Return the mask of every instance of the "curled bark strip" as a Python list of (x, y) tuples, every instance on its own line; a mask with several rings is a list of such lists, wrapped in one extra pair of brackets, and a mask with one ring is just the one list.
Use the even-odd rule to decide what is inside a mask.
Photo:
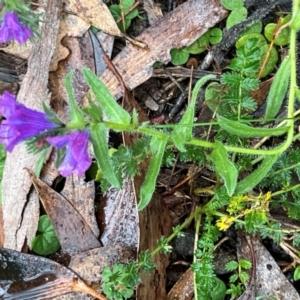
[[(174, 48), (181, 48), (189, 45), (206, 32), (210, 28), (227, 16), (227, 11), (221, 5), (219, 1), (201, 0), (190, 0), (181, 5), (173, 11), (157, 21), (154, 25), (146, 29), (137, 39), (148, 45), (147, 49), (142, 49), (130, 44), (112, 61), (123, 78), (126, 85), (130, 90), (144, 82), (153, 75), (153, 65), (156, 61), (160, 61), (165, 64), (170, 61), (170, 50)], [(113, 95), (117, 98), (122, 97), (122, 90), (119, 81), (110, 70), (106, 70), (100, 78), (108, 87)]]

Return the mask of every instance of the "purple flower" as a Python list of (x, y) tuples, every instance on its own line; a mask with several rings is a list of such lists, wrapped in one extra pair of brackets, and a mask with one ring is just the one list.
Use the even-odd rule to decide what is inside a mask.
[(0, 99), (0, 113), (6, 118), (2, 122), (0, 126), (0, 143), (5, 145), (7, 151), (11, 152), (16, 145), (20, 142), (29, 138), (34, 137), (48, 130), (58, 127), (58, 125), (51, 122), (47, 119), (48, 116), (44, 113), (33, 110), (28, 108), (22, 104), (16, 102), (15, 96), (7, 91), (5, 91)]
[(75, 132), (62, 136), (51, 137), (47, 137), (46, 140), (52, 145), (60, 149), (66, 147), (65, 157), (63, 161), (59, 167), (58, 170), (62, 175), (66, 177), (76, 173), (80, 176), (90, 167), (91, 163), (91, 159), (88, 154), (88, 147), (89, 131), (81, 131), (79, 132)]
[(5, 43), (11, 40), (15, 40), (20, 44), (25, 43), (29, 38), (33, 36), (33, 33), (31, 29), (27, 27), (19, 21), (18, 15), (14, 12), (9, 12), (8, 10), (5, 15), (0, 30), (0, 43)]

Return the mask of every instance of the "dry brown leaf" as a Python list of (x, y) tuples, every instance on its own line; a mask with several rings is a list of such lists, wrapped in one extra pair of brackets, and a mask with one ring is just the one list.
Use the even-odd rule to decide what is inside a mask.
[(170, 300), (189, 300), (193, 298), (194, 294), (193, 273), (192, 269), (190, 267), (180, 278), (172, 288), (168, 294), (167, 299)]
[[(3, 178), (3, 216), (5, 237), (4, 246), (11, 249), (17, 250), (21, 250), (24, 244), (29, 244), (36, 233), (39, 215), (39, 201), (36, 192), (29, 194), (32, 183), (23, 167), (35, 168), (38, 157), (28, 153), (25, 145), (21, 144), (16, 147), (12, 153), (8, 153), (5, 164)], [(41, 32), (42, 37), (34, 46), (28, 61), (28, 70), (23, 80), (21, 88), (17, 97), (18, 101), (33, 109), (42, 110), (42, 100), (49, 104), (48, 77), (50, 62), (56, 46), (56, 42), (62, 5), (60, 0), (48, 1), (48, 7), (46, 8), (45, 21), (42, 25)]]
[[(170, 50), (174, 48), (181, 48), (189, 45), (206, 32), (210, 28), (227, 16), (227, 11), (221, 5), (219, 1), (201, 0), (189, 0), (157, 21), (154, 25), (146, 29), (146, 30), (136, 38), (149, 46), (145, 49), (139, 48), (133, 45), (129, 45), (112, 61), (121, 75), (128, 88), (133, 89), (151, 77), (153, 73), (153, 64), (159, 60), (165, 64), (170, 61)], [(122, 97), (122, 90), (120, 84), (115, 76), (110, 70), (106, 70), (100, 78), (107, 86), (112, 94), (117, 98)]]
[(63, 189), (60, 193), (62, 196), (69, 200), (69, 201), (79, 213), (82, 217), (87, 223), (96, 237), (100, 236), (99, 235), (99, 229), (96, 221), (95, 214), (95, 207), (94, 203), (95, 195), (95, 185), (93, 181), (85, 182), (85, 181), (83, 176), (79, 177), (77, 175), (73, 175), (66, 178), (66, 181)]
[(121, 36), (121, 33), (113, 17), (106, 4), (101, 0), (87, 0), (83, 1), (71, 0), (66, 0), (65, 2), (71, 10), (86, 22), (108, 34), (116, 36)]
[(71, 255), (95, 248), (100, 247), (100, 243), (84, 218), (65, 197), (56, 192), (46, 184), (35, 176), (33, 172), (28, 169), (27, 170), (41, 201), (42, 201), (44, 208), (52, 223), (56, 233), (62, 249), (66, 252), (70, 253)]

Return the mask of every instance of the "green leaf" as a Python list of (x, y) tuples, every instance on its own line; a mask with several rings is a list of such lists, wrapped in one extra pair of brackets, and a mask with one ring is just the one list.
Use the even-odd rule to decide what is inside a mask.
[(110, 122), (122, 124), (130, 124), (131, 119), (130, 114), (119, 105), (114, 98), (104, 83), (88, 68), (84, 67), (83, 72), (85, 79), (92, 90), (96, 98), (99, 102), (106, 116)]
[[(278, 51), (274, 48), (276, 47), (272, 47), (270, 51), (268, 59), (262, 72), (260, 76), (260, 78), (263, 78), (271, 73), (274, 69), (278, 61)], [(269, 45), (265, 45), (265, 47), (262, 47), (262, 50), (261, 65), (263, 61), (268, 50)], [(266, 49), (266, 51), (263, 50)]]
[(300, 28), (300, 10), (299, 8), (293, 18), (291, 25), (290, 25), (292, 29), (296, 30), (297, 32)]
[[(209, 44), (210, 34), (211, 33), (207, 32), (201, 36), (194, 42), (189, 46), (181, 50), (184, 52), (186, 52), (192, 54), (199, 54), (203, 52), (208, 49)], [(222, 35), (222, 32), (221, 33)]]
[[(43, 167), (46, 160), (47, 155), (48, 151), (48, 149), (44, 149), (41, 153), (36, 164), (35, 171), (35, 175), (38, 177), (40, 177), (40, 173), (41, 173)], [(0, 167), (1, 165), (1, 160), (0, 162)], [(0, 173), (1, 175), (3, 174), (1, 173)], [(1, 178), (2, 180), (2, 175)]]
[(137, 17), (139, 12), (138, 13), (138, 9), (134, 9), (134, 10), (127, 15), (126, 15), (125, 19), (130, 20), (130, 21), (136, 17)]
[(238, 262), (236, 261), (228, 261), (230, 262), (226, 263), (225, 268), (225, 270), (229, 271), (233, 271), (237, 269), (239, 266)]
[(244, 4), (243, 0), (221, 0), (222, 7), (223, 5), (225, 8), (229, 10), (233, 10), (237, 8), (243, 7), (244, 5)]
[(297, 267), (294, 272), (294, 276), (293, 276), (295, 281), (299, 280), (300, 278), (300, 266), (297, 266)]
[(245, 272), (240, 272), (240, 273), (239, 277), (241, 282), (244, 284), (249, 281), (249, 275)]
[(60, 244), (57, 238), (55, 231), (48, 215), (43, 215), (39, 218), (38, 227), (38, 235), (33, 239), (31, 244), (33, 251), (40, 255), (44, 255), (45, 256), (54, 253), (60, 248)]
[(299, 88), (296, 88), (295, 91), (295, 95), (298, 100), (300, 100), (300, 92)]
[(172, 136), (175, 146), (181, 151), (185, 151), (184, 142), (187, 141), (191, 140), (193, 136), (192, 133), (193, 128), (192, 126), (194, 122), (195, 108), (195, 106), (197, 98), (199, 91), (206, 82), (212, 79), (216, 78), (216, 76), (214, 75), (206, 75), (197, 81), (193, 90), (192, 95), (191, 103), (188, 106), (181, 120), (178, 125), (174, 128)]
[(266, 212), (262, 211), (253, 211), (253, 210), (249, 212), (251, 213), (246, 214), (245, 219), (245, 228), (248, 233), (256, 233), (258, 229), (259, 228), (264, 226), (268, 221), (268, 217), (266, 216)]
[(275, 155), (271, 156), (267, 156), (263, 161), (258, 168), (245, 178), (238, 183), (236, 189), (235, 194), (238, 195), (244, 194), (252, 189), (265, 177), (271, 168), (273, 164), (277, 161), (278, 155)]
[(210, 36), (209, 43), (213, 45), (217, 44), (221, 41), (223, 36), (222, 34), (222, 30), (218, 28), (212, 28), (209, 32)]
[(106, 266), (103, 270), (103, 271), (101, 275), (103, 281), (106, 282), (110, 281), (110, 277), (112, 276), (112, 272), (109, 267)]
[(252, 263), (249, 261), (245, 259), (240, 259), (239, 261), (239, 265), (244, 269), (250, 269), (252, 267)]
[[(282, 46), (289, 44), (290, 36), (290, 30), (289, 28), (285, 28), (281, 30), (274, 42), (275, 45)], [(272, 41), (274, 37), (275, 31), (278, 26), (278, 25), (274, 23), (270, 23), (266, 25), (264, 29), (264, 33), (266, 37), (269, 41)]]
[(248, 12), (246, 8), (244, 7), (238, 7), (240, 8), (235, 8), (229, 15), (226, 21), (226, 29), (228, 29), (232, 27), (237, 24), (241, 23), (242, 21), (246, 20)]
[(58, 125), (63, 125), (63, 123), (58, 117), (53, 110), (48, 107), (43, 100), (42, 104), (44, 112), (47, 114), (47, 119), (52, 122)]
[(214, 283), (213, 287), (210, 297), (211, 295), (211, 300), (223, 300), (225, 298), (226, 292), (226, 286), (224, 282), (220, 279), (217, 276), (215, 279), (215, 285)]
[[(125, 15), (128, 10), (133, 6), (134, 2), (134, 0), (124, 0), (118, 5), (111, 5), (109, 8), (109, 9), (115, 20), (119, 19), (122, 15), (122, 11), (124, 15)], [(127, 15), (125, 16), (124, 21), (122, 19), (118, 24), (118, 26), (121, 31), (124, 32), (129, 28), (131, 24), (131, 20), (138, 16), (138, 11), (139, 10), (135, 9)], [(125, 24), (125, 29), (124, 26), (124, 22)]]
[(238, 172), (235, 166), (228, 158), (228, 156), (225, 148), (222, 143), (216, 140), (215, 143), (215, 147), (211, 154), (211, 158), (214, 162), (216, 167), (216, 170), (221, 177), (223, 178), (226, 189), (229, 196), (232, 196), (236, 187), (237, 181)]
[(219, 115), (218, 116), (218, 122), (221, 127), (228, 132), (233, 135), (237, 135), (238, 136), (247, 138), (254, 137), (278, 136), (287, 132), (289, 128), (288, 126), (284, 126), (276, 128), (268, 128), (252, 127), (244, 124), (238, 121), (235, 121), (227, 119)]
[[(5, 161), (6, 155), (5, 146), (2, 144), (0, 144), (0, 179), (1, 181), (3, 177), (3, 173)], [(0, 189), (0, 194), (2, 194), (2, 189)], [(1, 205), (1, 200), (0, 203)]]
[(242, 32), (241, 36), (247, 35), (253, 33), (261, 33), (262, 31), (263, 25), (261, 21), (258, 21), (252, 24), (252, 25), (248, 27)]
[(267, 100), (267, 106), (264, 120), (265, 120), (267, 123), (269, 119), (274, 119), (277, 114), (282, 104), (287, 91), (288, 90), (290, 74), (290, 57), (286, 56), (280, 66), (277, 72), (270, 88), (269, 94)]
[(158, 137), (154, 136), (152, 137), (150, 145), (151, 146), (152, 154), (145, 180), (141, 187), (140, 194), (140, 200), (138, 204), (138, 210), (142, 210), (147, 206), (151, 199), (155, 189), (156, 184), (156, 180), (160, 170), (165, 149), (168, 139), (167, 135)]
[(245, 35), (244, 35), (240, 38), (237, 41), (235, 45), (237, 49), (245, 45), (245, 43), (251, 39), (254, 40), (255, 38), (255, 42), (256, 46), (261, 47), (267, 44), (265, 37), (262, 34), (258, 33), (250, 33)]
[(189, 53), (182, 51), (184, 50), (178, 49), (171, 49), (170, 53), (171, 57), (171, 63), (174, 65), (180, 65), (184, 64), (188, 61), (189, 55)]
[(68, 96), (69, 103), (70, 109), (70, 124), (78, 124), (83, 123), (84, 125), (84, 118), (83, 113), (79, 108), (76, 102), (74, 92), (72, 85), (72, 80), (74, 72), (74, 70), (68, 73), (65, 79), (65, 85)]
[(109, 8), (110, 11), (115, 20), (121, 17), (121, 10), (118, 4), (113, 4), (115, 5), (111, 5)]
[(120, 7), (123, 11), (125, 13), (134, 5), (135, 1), (136, 0), (121, 0), (119, 5)]
[(92, 101), (90, 97), (88, 97), (89, 105), (89, 107), (87, 107), (83, 108), (83, 110), (89, 117), (90, 115), (91, 120), (96, 123), (97, 122), (101, 122), (102, 120), (102, 111), (100, 107), (93, 101)]
[(2, 144), (0, 144), (0, 160), (4, 159), (6, 157), (6, 153), (5, 146)]
[[(233, 283), (238, 280), (238, 274), (233, 274), (235, 275), (230, 276), (230, 283)], [(230, 285), (231, 287), (233, 286), (231, 285)]]
[(228, 90), (228, 88), (224, 85), (216, 82), (212, 82), (206, 87), (205, 92), (205, 100), (207, 105), (210, 109), (213, 112), (217, 112), (221, 115), (222, 115), (226, 114), (227, 110), (225, 109), (221, 109), (224, 107), (221, 105), (222, 101), (222, 97)]
[(117, 176), (112, 165), (111, 159), (108, 154), (107, 131), (106, 126), (102, 123), (98, 123), (92, 125), (90, 130), (91, 140), (98, 165), (102, 172), (105, 179), (111, 184), (115, 187), (119, 189), (121, 188), (121, 180)]

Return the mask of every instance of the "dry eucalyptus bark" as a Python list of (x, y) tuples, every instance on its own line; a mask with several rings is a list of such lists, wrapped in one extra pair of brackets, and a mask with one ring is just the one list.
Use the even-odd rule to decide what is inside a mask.
[[(39, 215), (39, 206), (38, 197), (35, 191), (31, 191), (32, 183), (24, 167), (34, 170), (38, 157), (27, 153), (26, 147), (23, 142), (15, 148), (13, 152), (7, 155), (4, 171), (3, 180), (3, 211), (4, 233), (5, 237), (4, 246), (8, 248), (21, 251), (22, 247), (30, 243), (36, 232)], [(48, 0), (45, 16), (45, 21), (42, 26), (41, 31), (41, 39), (36, 39), (34, 46), (28, 61), (28, 70), (25, 76), (17, 98), (18, 101), (33, 109), (42, 110), (42, 101), (49, 102), (50, 96), (47, 86), (50, 62), (56, 46), (57, 33), (58, 33), (62, 4), (62, 0)]]
[[(166, 15), (144, 31), (144, 32), (136, 38), (146, 44), (148, 48), (139, 48), (132, 44), (125, 47), (123, 51), (112, 61), (129, 89), (133, 89), (144, 82), (152, 76), (153, 72), (153, 64), (159, 60), (165, 64), (171, 61), (170, 50), (174, 48), (181, 48), (189, 45), (206, 32), (212, 27), (226, 17), (228, 12), (223, 8), (218, 0), (213, 1), (209, 0), (189, 0)], [(100, 78), (107, 86), (112, 94), (117, 98), (122, 97), (122, 90), (119, 81), (110, 70), (106, 70)]]

